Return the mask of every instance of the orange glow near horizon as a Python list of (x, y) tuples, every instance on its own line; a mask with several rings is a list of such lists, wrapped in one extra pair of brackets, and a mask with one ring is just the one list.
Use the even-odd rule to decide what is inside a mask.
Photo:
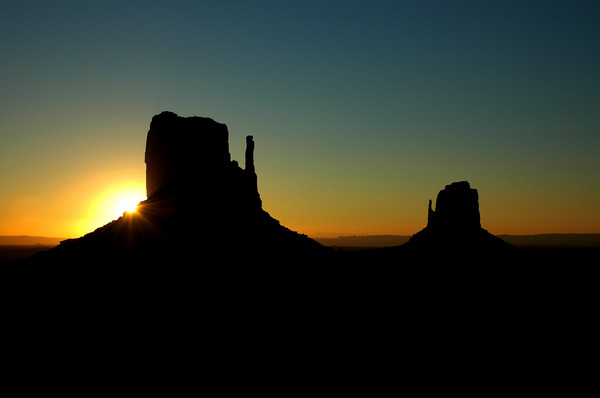
[(109, 186), (94, 199), (88, 211), (88, 226), (83, 233), (90, 232), (99, 227), (107, 223), (120, 217), (125, 213), (131, 213), (136, 211), (138, 203), (146, 199), (145, 187), (139, 185), (134, 185), (129, 182), (124, 182)]
[(61, 184), (61, 188), (52, 192), (35, 192), (13, 196), (6, 203), (0, 211), (0, 235), (20, 235), (41, 236), (61, 238), (76, 238), (86, 234), (120, 217), (126, 212), (134, 212), (138, 203), (146, 199), (144, 170), (133, 169), (98, 173), (91, 178), (87, 176), (78, 182), (73, 183), (66, 181)]
[[(57, 184), (61, 188), (51, 192), (38, 191), (9, 197), (0, 210), (0, 235), (23, 235), (65, 238), (78, 238), (120, 217), (126, 212), (135, 212), (138, 203), (146, 199), (144, 168), (140, 168), (106, 171)], [(312, 201), (292, 189), (281, 190), (281, 180), (269, 181), (264, 177), (265, 182), (259, 187), (263, 201), (263, 208), (287, 228), (312, 237), (333, 237), (343, 235), (411, 235), (423, 229), (427, 222), (427, 200), (431, 197), (435, 198), (436, 190), (432, 188), (428, 192), (402, 191), (402, 195), (391, 191), (367, 201), (352, 192), (340, 190), (339, 194), (330, 192), (327, 197), (320, 196), (316, 188), (310, 195)], [(480, 206), (482, 227), (495, 234), (586, 233), (598, 233), (599, 210), (592, 201), (584, 201), (581, 196), (572, 195), (557, 201), (540, 202), (541, 193), (521, 190), (519, 195), (510, 194), (511, 187), (482, 186), (474, 184), (475, 188), (480, 188)], [(574, 209), (584, 210), (575, 214)]]

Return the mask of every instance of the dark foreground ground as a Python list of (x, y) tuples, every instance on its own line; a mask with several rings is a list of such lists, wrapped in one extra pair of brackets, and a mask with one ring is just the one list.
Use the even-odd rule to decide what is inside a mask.
[[(586, 264), (593, 265), (600, 263), (600, 247), (572, 246), (565, 245), (557, 246), (535, 245), (520, 245), (516, 244), (514, 256), (506, 260), (509, 264), (513, 261), (524, 264), (535, 265), (553, 264), (574, 265), (582, 265)], [(364, 261), (368, 263), (382, 261), (386, 264), (395, 263), (400, 264), (404, 262), (402, 258), (404, 254), (402, 248), (396, 247), (372, 247), (340, 246), (336, 245), (332, 247), (334, 254), (334, 258), (338, 258), (342, 261), (349, 260), (353, 262), (360, 262)], [(21, 260), (43, 251), (49, 250), (55, 246), (39, 245), (0, 245), (0, 263), (11, 264), (19, 264), (19, 261), (13, 262), (13, 260)], [(450, 258), (444, 258), (443, 253), (438, 253), (434, 256), (445, 262), (452, 262)], [(481, 257), (481, 263), (485, 264), (487, 260), (494, 262), (494, 258)], [(461, 262), (460, 257), (457, 261)]]
[[(144, 264), (105, 264), (98, 268), (87, 264), (76, 267), (52, 263), (30, 267), (19, 262), (2, 263), (4, 358), (17, 373), (34, 366), (48, 374), (49, 369), (68, 370), (69, 384), (74, 377), (89, 385), (104, 384), (108, 372), (156, 388), (148, 375), (161, 380), (171, 371), (197, 380), (199, 371), (222, 386), (229, 386), (233, 378), (246, 389), (260, 387), (259, 379), (269, 386), (277, 380), (287, 387), (306, 384), (306, 380), (326, 380), (356, 389), (357, 379), (364, 384), (365, 392), (372, 393), (383, 380), (410, 380), (420, 388), (465, 391), (513, 391), (527, 381), (538, 391), (539, 385), (551, 385), (554, 390), (571, 391), (581, 378), (596, 377), (589, 363), (595, 359), (598, 265), (588, 257), (598, 258), (598, 249), (584, 250), (526, 248), (516, 252), (526, 263), (483, 261), (474, 267), (442, 254), (432, 262), (418, 257), (407, 260), (396, 247), (377, 251), (338, 252), (329, 267), (318, 264), (221, 264), (214, 259), (205, 259), (203, 267), (190, 267), (177, 263), (155, 267)], [(101, 378), (101, 383), (88, 381), (92, 374)], [(138, 380), (133, 372), (146, 375)]]

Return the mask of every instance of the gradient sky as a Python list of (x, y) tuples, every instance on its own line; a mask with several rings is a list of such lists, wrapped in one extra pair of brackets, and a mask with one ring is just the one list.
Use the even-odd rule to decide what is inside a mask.
[(117, 202), (133, 194), (144, 200), (145, 169), (144, 147), (151, 116), (168, 109), (182, 116), (208, 116), (229, 126), (231, 157), (243, 163), (245, 135), (253, 134), (256, 142), (255, 159), (263, 208), (289, 228), (314, 236), (329, 234), (413, 234), (426, 225), (427, 203), (450, 182), (466, 180), (479, 190), (482, 225), (492, 233), (600, 232), (600, 1), (348, 1), (84, 1), (0, 1), (0, 235), (26, 234), (65, 237), (77, 237), (119, 216)]

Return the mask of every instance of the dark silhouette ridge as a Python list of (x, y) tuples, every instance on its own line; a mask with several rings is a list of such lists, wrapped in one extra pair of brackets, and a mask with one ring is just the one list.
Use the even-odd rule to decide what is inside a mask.
[[(475, 257), (477, 259), (485, 262), (487, 257), (477, 257), (483, 255), (505, 254), (512, 251), (512, 246), (481, 227), (479, 207), (479, 197), (476, 189), (472, 189), (467, 181), (452, 183), (439, 192), (436, 201), (436, 209), (432, 210), (432, 201), (429, 199), (427, 226), (411, 237), (404, 247), (414, 252), (424, 253), (433, 257), (449, 256), (451, 254), (460, 254), (462, 259)], [(494, 259), (488, 257), (489, 261)]]
[(326, 255), (331, 251), (310, 238), (287, 229), (262, 209), (254, 163), (254, 141), (252, 136), (247, 137), (245, 170), (230, 158), (227, 126), (209, 118), (193, 117), (181, 117), (171, 112), (164, 112), (153, 117), (147, 137), (145, 156), (146, 169), (147, 200), (140, 203), (135, 213), (126, 213), (118, 219), (78, 239), (65, 240), (55, 249), (35, 255), (32, 259), (78, 262), (134, 261), (149, 264), (164, 264), (174, 261), (184, 264), (232, 264), (237, 262), (248, 265), (253, 262), (265, 261), (286, 263)]
[(139, 204), (137, 212), (129, 213), (78, 239), (65, 240), (54, 249), (34, 255), (31, 259), (35, 262), (62, 261), (72, 263), (97, 263), (126, 262), (137, 264), (248, 264), (264, 262), (285, 264), (297, 262), (342, 263), (347, 262), (368, 265), (372, 263), (410, 264), (415, 262), (468, 260), (484, 263), (492, 259), (505, 258), (507, 253), (512, 253), (512, 246), (481, 228), (478, 192), (465, 181), (449, 184), (437, 195), (435, 211), (429, 201), (427, 226), (399, 247), (332, 255), (332, 250), (305, 236), (283, 227), (262, 208), (254, 162), (255, 143), (252, 135), (247, 136), (244, 169), (231, 159), (229, 151), (229, 133), (226, 125), (204, 117), (181, 117), (171, 112), (163, 112), (152, 118), (145, 149), (147, 199)]
[[(427, 267), (415, 267), (427, 253), (441, 253), (440, 248), (461, 243), (464, 250), (489, 247), (493, 256), (497, 246), (479, 243), (494, 238), (479, 226), (478, 198), (463, 185), (440, 196), (426, 228), (414, 236), (406, 247), (333, 257), (327, 249), (307, 237), (286, 229), (262, 209), (253, 162), (254, 140), (248, 136), (244, 170), (230, 160), (226, 126), (205, 118), (181, 118), (167, 111), (153, 118), (146, 148), (148, 199), (142, 202), (137, 213), (127, 214), (81, 238), (64, 241), (55, 249), (34, 255), (29, 261), (40, 266), (19, 268), (29, 273), (26, 278), (3, 278), (11, 288), (8, 307), (20, 316), (7, 322), (8, 330), (25, 336), (25, 343), (9, 338), (19, 349), (33, 342), (60, 348), (63, 357), (67, 347), (92, 358), (113, 361), (126, 353), (155, 365), (162, 352), (189, 354), (200, 346), (202, 356), (227, 360), (244, 356), (251, 359), (264, 354), (277, 361), (282, 352), (302, 359), (331, 352), (331, 341), (340, 358), (356, 357), (355, 350), (347, 350), (358, 340), (366, 342), (363, 352), (407, 351), (397, 337), (417, 342), (416, 358), (424, 357), (422, 348), (441, 340), (426, 354), (430, 357), (449, 343), (464, 352), (465, 340), (470, 340), (479, 354), (489, 341), (505, 342), (499, 350), (512, 344), (503, 337), (512, 333), (514, 328), (501, 329), (499, 338), (489, 337), (485, 330), (495, 330), (503, 323), (497, 314), (510, 314), (510, 320), (521, 312), (525, 321), (541, 311), (536, 291), (534, 305), (528, 306), (519, 291), (531, 292), (531, 286), (549, 286), (555, 291), (556, 283), (540, 283), (540, 274), (484, 278), (476, 272), (461, 270), (457, 263), (460, 258), (444, 252), (434, 273)], [(344, 264), (355, 263), (361, 267), (310, 267), (331, 260)], [(451, 225), (457, 224), (465, 242), (457, 242), (451, 237)], [(506, 310), (507, 289), (516, 305)], [(553, 318), (564, 303), (564, 299), (551, 307)], [(166, 358), (166, 363), (183, 362), (176, 356)], [(266, 261), (283, 267), (261, 268)], [(299, 261), (304, 267), (285, 267)], [(524, 328), (519, 318), (517, 328)]]

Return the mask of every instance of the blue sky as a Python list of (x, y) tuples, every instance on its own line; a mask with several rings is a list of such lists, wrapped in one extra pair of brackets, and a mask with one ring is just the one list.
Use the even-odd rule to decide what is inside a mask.
[[(599, 232), (600, 110), (600, 3), (591, 1), (370, 1), (107, 1), (0, 1), (0, 169), (0, 233), (7, 234), (18, 222), (21, 210), (10, 210), (24, 196), (36, 203), (55, 203), (38, 216), (39, 223), (64, 215), (63, 205), (72, 210), (72, 219), (87, 218), (89, 195), (65, 196), (65, 191), (74, 192), (99, 175), (124, 175), (143, 184), (145, 135), (152, 115), (168, 109), (184, 116), (208, 116), (229, 126), (232, 158), (243, 161), (244, 135), (254, 134), (257, 145), (256, 162), (264, 208), (288, 226), (305, 233), (414, 233), (425, 224), (427, 200), (452, 181), (467, 180), (480, 191), (483, 224), (493, 233)], [(68, 235), (78, 234), (64, 226), (45, 233)], [(86, 187), (88, 195), (102, 194)], [(111, 183), (103, 179), (99, 191)]]

